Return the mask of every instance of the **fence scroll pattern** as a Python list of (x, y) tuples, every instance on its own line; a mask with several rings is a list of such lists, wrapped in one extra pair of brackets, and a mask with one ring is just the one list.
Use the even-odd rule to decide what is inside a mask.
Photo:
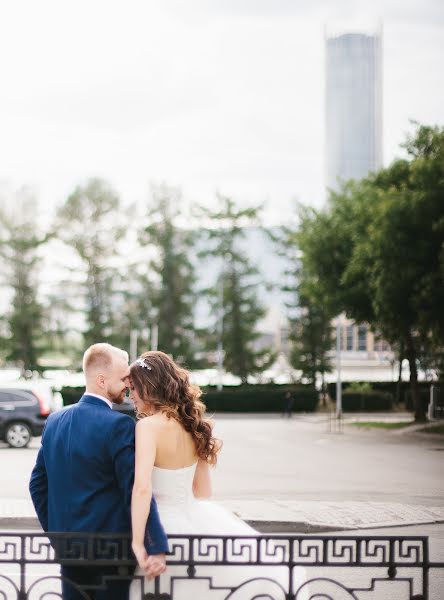
[[(252, 600), (256, 599), (283, 600), (309, 600), (314, 597), (329, 600), (435, 600), (429, 596), (429, 578), (435, 570), (444, 569), (444, 563), (430, 563), (427, 536), (395, 537), (267, 535), (237, 537), (225, 536), (170, 536), (170, 550), (167, 574), (149, 584), (141, 577), (134, 577), (134, 564), (129, 536), (117, 536), (113, 534), (78, 534), (52, 533), (49, 537), (40, 533), (22, 533), (0, 532), (0, 600), (42, 600), (46, 598), (62, 598), (60, 565), (90, 567), (108, 574), (113, 567), (113, 578), (132, 583), (133, 590), (139, 586), (139, 597), (144, 600)], [(79, 596), (88, 600), (95, 598), (93, 588), (79, 586)]]

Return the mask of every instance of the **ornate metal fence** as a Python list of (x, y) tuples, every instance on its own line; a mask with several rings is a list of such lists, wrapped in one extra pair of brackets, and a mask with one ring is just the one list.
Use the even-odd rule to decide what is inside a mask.
[[(0, 600), (37, 600), (62, 598), (60, 564), (66, 569), (78, 567), (87, 571), (93, 569), (101, 581), (85, 584), (66, 579), (63, 584), (77, 590), (79, 599), (92, 600), (98, 590), (105, 590), (119, 580), (131, 585), (131, 600), (263, 600), (308, 600), (312, 599), (333, 600), (438, 600), (440, 596), (431, 595), (430, 576), (444, 577), (444, 563), (430, 562), (427, 537), (376, 537), (284, 535), (248, 537), (212, 536), (170, 536), (170, 551), (167, 573), (151, 583), (133, 571), (135, 564), (131, 554), (129, 537), (106, 534), (52, 534), (48, 537), (37, 533), (0, 533)], [(433, 589), (441, 589), (444, 599), (444, 580)]]

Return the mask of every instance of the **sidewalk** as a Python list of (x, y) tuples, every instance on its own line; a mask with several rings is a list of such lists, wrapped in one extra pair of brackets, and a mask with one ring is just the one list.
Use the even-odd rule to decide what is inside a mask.
[(352, 530), (425, 524), (444, 523), (444, 507), (437, 507), (410, 505), (395, 503), (345, 501), (341, 502), (321, 501), (245, 501), (226, 502), (222, 503), (243, 519), (249, 522), (261, 531), (302, 532), (307, 533), (324, 532), (336, 530)]
[[(352, 530), (440, 523), (444, 523), (444, 506), (434, 506), (409, 505), (397, 503), (365, 502), (346, 501), (342, 502), (318, 501), (264, 500), (235, 500), (225, 499), (220, 503), (263, 532), (301, 532), (310, 533), (337, 530)], [(0, 500), (0, 528), (27, 528), (38, 529), (39, 526), (31, 500), (9, 498)]]

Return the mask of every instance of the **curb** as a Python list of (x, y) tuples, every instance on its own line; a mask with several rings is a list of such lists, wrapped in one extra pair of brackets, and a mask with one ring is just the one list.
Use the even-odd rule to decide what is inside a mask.
[[(378, 529), (383, 529), (397, 527), (408, 527), (415, 526), (444, 524), (444, 521), (437, 521), (405, 523), (394, 525), (371, 525), (356, 527), (350, 527), (327, 525), (313, 524), (306, 522), (245, 520), (246, 523), (262, 534), (287, 534), (291, 533), (306, 534), (321, 534), (336, 531), (348, 531)], [(40, 524), (37, 518), (29, 517), (4, 517), (0, 519), (0, 530), (29, 530), (42, 531)]]
[(38, 530), (42, 531), (40, 524), (37, 518), (31, 517), (4, 517), (0, 518), (0, 529), (15, 529), (13, 530), (22, 529), (27, 529)]
[(245, 521), (251, 526), (256, 529), (261, 533), (266, 534), (286, 534), (290, 533), (311, 534), (320, 534), (332, 532), (347, 531), (357, 531), (377, 529), (388, 529), (417, 526), (432, 525), (437, 525), (444, 524), (444, 521), (431, 521), (427, 522), (394, 524), (380, 525), (382, 524), (353, 527), (318, 525), (308, 523), (304, 523), (276, 521)]
[(346, 531), (349, 529), (339, 526), (331, 526), (315, 525), (305, 522), (270, 521), (265, 521), (245, 520), (246, 523), (261, 533), (266, 534), (286, 534), (291, 533), (318, 534), (327, 533), (331, 531)]

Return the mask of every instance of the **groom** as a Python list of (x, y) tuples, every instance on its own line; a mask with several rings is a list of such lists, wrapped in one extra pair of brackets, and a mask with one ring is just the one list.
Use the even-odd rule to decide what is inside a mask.
[[(87, 389), (78, 403), (49, 417), (42, 438), (42, 443), (30, 481), (30, 492), (39, 521), (45, 532), (62, 532), (129, 533), (131, 529), (130, 505), (134, 476), (135, 449), (134, 445), (135, 425), (130, 417), (112, 409), (112, 402), (119, 404), (123, 402), (129, 381), (128, 353), (105, 343), (98, 343), (88, 348), (84, 354), (83, 365)], [(113, 576), (118, 576), (118, 567), (84, 566), (61, 566), (63, 596), (64, 600), (78, 600), (86, 596), (76, 588), (81, 585), (94, 600), (126, 600), (129, 592), (129, 581), (114, 581)], [(151, 578), (165, 571), (165, 554), (168, 550), (168, 541), (160, 522), (156, 504), (152, 498), (146, 537), (146, 575)], [(102, 589), (91, 592), (95, 585)], [(104, 588), (102, 580), (104, 574), (106, 583)]]

